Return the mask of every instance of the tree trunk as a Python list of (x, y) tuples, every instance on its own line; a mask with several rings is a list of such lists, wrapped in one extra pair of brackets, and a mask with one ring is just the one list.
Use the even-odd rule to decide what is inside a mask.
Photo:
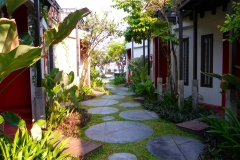
[(81, 76), (79, 85), (79, 89), (81, 89), (85, 83), (86, 78), (87, 76), (88, 70), (88, 66), (90, 62), (90, 57), (86, 55), (84, 55), (83, 68)]

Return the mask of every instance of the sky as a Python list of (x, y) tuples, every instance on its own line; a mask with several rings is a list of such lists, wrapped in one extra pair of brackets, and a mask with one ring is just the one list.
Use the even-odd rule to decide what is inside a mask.
[(126, 16), (126, 12), (125, 14), (122, 10), (118, 10), (111, 7), (114, 3), (113, 4), (112, 0), (57, 0), (57, 1), (61, 8), (73, 8), (80, 9), (86, 7), (90, 9), (92, 11), (98, 12), (104, 9), (105, 10), (111, 10), (112, 12), (112, 17), (114, 17), (115, 21), (119, 21)]

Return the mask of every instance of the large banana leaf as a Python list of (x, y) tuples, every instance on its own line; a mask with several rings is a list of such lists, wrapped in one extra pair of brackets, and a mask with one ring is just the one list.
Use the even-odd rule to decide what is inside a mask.
[(8, 16), (11, 16), (14, 11), (20, 6), (29, 0), (2, 0), (0, 1), (5, 1), (7, 8)]
[(7, 53), (0, 53), (0, 83), (5, 78), (12, 72), (19, 69), (23, 68), (37, 61), (40, 57), (41, 56), (39, 56), (42, 50), (42, 48), (38, 47), (33, 47), (25, 45), (21, 45), (19, 46), (13, 50)]
[(18, 127), (25, 127), (26, 125), (24, 120), (19, 117), (16, 113), (12, 112), (4, 112), (0, 114), (4, 117), (5, 121), (6, 121), (13, 126)]
[(79, 10), (74, 11), (76, 12), (71, 13), (64, 19), (62, 23), (60, 23), (57, 29), (55, 28), (53, 28), (45, 32), (44, 36), (45, 38), (45, 46), (47, 50), (51, 44), (56, 44), (60, 42), (66, 38), (71, 32), (75, 27), (79, 20), (80, 20), (90, 12), (88, 8), (83, 8)]
[(9, 20), (9, 19), (4, 18), (0, 18), (0, 34), (1, 32), (0, 41), (0, 52), (8, 52), (12, 50), (18, 46), (19, 44), (18, 38), (17, 35), (17, 27), (14, 19)]

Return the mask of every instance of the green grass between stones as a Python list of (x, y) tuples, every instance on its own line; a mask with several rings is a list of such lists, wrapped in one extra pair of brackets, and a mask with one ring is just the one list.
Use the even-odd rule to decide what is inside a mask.
[[(90, 154), (87, 158), (87, 160), (107, 160), (109, 156), (115, 153), (124, 152), (130, 153), (135, 155), (136, 156), (138, 160), (159, 160), (159, 158), (153, 155), (147, 150), (146, 146), (147, 142), (155, 138), (163, 136), (171, 135), (180, 136), (184, 136), (192, 138), (199, 139), (200, 138), (196, 135), (195, 135), (182, 131), (176, 127), (174, 123), (168, 122), (164, 120), (160, 119), (150, 120), (140, 120), (142, 121), (136, 120), (127, 120), (119, 116), (120, 112), (130, 110), (136, 110), (143, 109), (141, 106), (137, 107), (128, 108), (124, 107), (120, 107), (119, 104), (125, 102), (136, 102), (133, 100), (134, 96), (126, 96), (126, 97), (122, 99), (118, 99), (119, 103), (108, 107), (112, 107), (120, 109), (117, 113), (105, 115), (98, 115), (92, 114), (91, 117), (91, 121), (85, 127), (80, 130), (80, 138), (89, 141), (95, 142), (101, 144), (102, 144), (102, 148), (97, 152)], [(94, 141), (86, 137), (85, 133), (84, 135), (85, 130), (89, 128), (90, 126), (104, 122), (107, 122), (102, 119), (105, 116), (111, 116), (115, 117), (115, 119), (111, 121), (126, 121), (139, 122), (147, 125), (151, 127), (154, 131), (152, 135), (142, 140), (135, 142), (120, 144), (113, 144), (96, 141)], [(81, 106), (86, 109), (94, 108), (96, 107), (93, 107)], [(95, 98), (100, 100), (100, 97)], [(116, 93), (112, 93), (110, 94), (114, 94)]]

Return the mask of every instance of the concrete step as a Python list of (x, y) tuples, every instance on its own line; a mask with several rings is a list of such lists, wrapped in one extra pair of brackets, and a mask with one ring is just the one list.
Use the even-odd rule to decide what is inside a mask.
[[(197, 118), (199, 119), (195, 119), (190, 121), (188, 121), (176, 124), (177, 127), (185, 131), (195, 134), (199, 134), (199, 135), (201, 134), (209, 128), (209, 127), (206, 123), (200, 122), (201, 118)], [(220, 117), (224, 116), (224, 113), (222, 112), (215, 114)]]

